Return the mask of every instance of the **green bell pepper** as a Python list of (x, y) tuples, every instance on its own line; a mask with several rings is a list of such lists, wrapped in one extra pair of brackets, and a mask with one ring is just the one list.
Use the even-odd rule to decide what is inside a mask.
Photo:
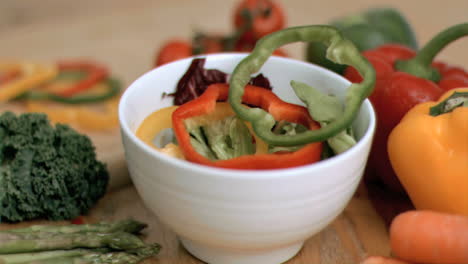
[[(274, 32), (260, 39), (256, 44), (254, 50), (237, 65), (230, 78), (229, 95), (228, 99), (231, 106), (237, 116), (246, 121), (250, 122), (257, 136), (270, 145), (281, 146), (294, 146), (327, 140), (337, 135), (348, 128), (354, 120), (363, 101), (372, 93), (376, 78), (376, 73), (369, 61), (364, 58), (354, 44), (343, 36), (335, 27), (323, 25), (314, 25), (310, 26), (294, 27)], [(278, 48), (284, 45), (296, 42), (310, 42), (308, 41), (321, 42), (327, 47), (327, 58), (335, 62), (352, 66), (363, 76), (363, 82), (351, 84), (346, 91), (345, 102), (345, 107), (342, 113), (337, 113), (332, 117), (326, 116), (328, 111), (323, 112), (319, 109), (314, 108), (310, 103), (316, 102), (298, 86), (295, 91), (301, 90), (300, 98), (309, 103), (308, 109), (312, 119), (324, 121), (328, 124), (316, 130), (310, 130), (294, 135), (276, 134), (272, 131), (276, 121), (270, 113), (260, 108), (245, 107), (242, 101), (244, 93), (244, 87), (248, 84), (251, 75), (259, 71), (272, 53)]]
[[(368, 10), (363, 13), (347, 16), (331, 22), (330, 24), (338, 28), (342, 33), (344, 37), (352, 41), (360, 51), (368, 50), (387, 43), (397, 43), (402, 44), (417, 50), (418, 45), (413, 30), (402, 14), (398, 10), (391, 8), (374, 8)], [(314, 42), (308, 45), (306, 51), (306, 59), (310, 62), (320, 65), (338, 73), (342, 74), (346, 66), (332, 62), (325, 57), (326, 48), (322, 43)]]

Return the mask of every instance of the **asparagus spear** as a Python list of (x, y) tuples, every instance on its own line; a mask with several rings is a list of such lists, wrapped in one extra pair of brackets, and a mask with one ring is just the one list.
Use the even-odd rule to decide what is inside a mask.
[(136, 249), (145, 246), (144, 242), (137, 236), (126, 232), (102, 233), (93, 232), (63, 233), (33, 232), (35, 233), (0, 233), (0, 254), (6, 254), (28, 252), (33, 252), (49, 250), (83, 248), (99, 248), (106, 247), (118, 250)]
[(40, 252), (26, 253), (10, 254), (0, 255), (0, 264), (7, 264), (26, 263), (30, 263), (34, 261), (41, 261), (53, 259), (64, 258), (72, 258), (77, 256), (81, 256), (86, 254), (93, 253), (87, 249), (76, 249), (74, 250), (62, 250), (48, 251)]
[(111, 233), (121, 231), (135, 234), (147, 227), (147, 224), (143, 223), (130, 219), (124, 220), (113, 223), (109, 223), (103, 222), (94, 224), (72, 225), (59, 226), (41, 225), (37, 225), (31, 226), (27, 228), (21, 228), (4, 231), (0, 232), (0, 233), (34, 233), (38, 232), (59, 233), (69, 233), (90, 232)]
[(26, 253), (14, 254), (0, 255), (0, 264), (81, 264), (105, 264), (109, 263), (116, 264), (135, 264), (147, 258), (156, 255), (159, 251), (161, 247), (157, 244), (152, 244), (132, 250), (115, 252), (110, 252), (105, 249), (95, 249), (91, 250), (87, 249), (63, 250), (51, 251), (35, 253)]

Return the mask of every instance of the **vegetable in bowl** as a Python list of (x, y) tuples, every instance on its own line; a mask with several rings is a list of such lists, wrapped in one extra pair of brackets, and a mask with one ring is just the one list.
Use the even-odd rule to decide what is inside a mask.
[[(192, 100), (188, 100), (173, 112), (162, 110), (165, 114), (172, 114), (172, 124), (176, 138), (185, 158), (189, 161), (210, 166), (239, 169), (271, 169), (284, 168), (310, 164), (320, 160), (322, 145), (325, 141), (337, 155), (352, 147), (356, 142), (352, 135), (350, 127), (364, 100), (372, 91), (375, 80), (375, 71), (351, 42), (343, 37), (336, 28), (326, 26), (305, 26), (282, 30), (266, 36), (259, 41), (253, 52), (239, 63), (230, 77), (229, 84), (221, 85), (219, 79), (208, 82), (207, 72), (220, 73), (220, 70), (199, 70), (198, 78), (190, 77), (200, 68), (197, 60), (193, 61), (187, 72), (178, 83), (192, 83), (192, 88), (182, 94), (179, 85), (175, 96), (191, 95), (200, 93), (199, 97)], [(292, 42), (316, 40), (328, 45), (330, 59), (354, 66), (365, 77), (362, 83), (354, 83), (349, 87), (345, 100), (345, 108), (335, 96), (328, 95), (303, 82), (294, 81), (290, 83), (299, 99), (308, 106), (302, 107), (284, 102), (268, 89), (250, 85), (253, 74), (257, 73), (272, 53), (281, 46)], [(196, 127), (190, 119), (200, 118), (206, 123), (206, 115), (216, 112), (216, 101), (227, 101), (232, 109), (232, 116), (236, 116), (245, 122), (251, 130), (240, 127), (224, 129), (211, 129), (219, 125), (213, 122)], [(239, 151), (236, 147), (249, 145), (250, 141), (255, 141), (256, 146), (263, 141), (271, 148), (281, 147), (281, 151), (267, 154), (256, 151)], [(287, 122), (294, 126), (301, 125), (306, 129), (284, 131), (278, 134), (282, 123)], [(310, 143), (317, 143), (314, 151), (303, 151), (310, 148)], [(239, 154), (237, 155), (224, 155), (228, 152)]]

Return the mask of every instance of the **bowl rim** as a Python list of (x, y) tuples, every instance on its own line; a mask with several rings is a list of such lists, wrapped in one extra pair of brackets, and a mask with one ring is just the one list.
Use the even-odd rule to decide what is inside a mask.
[[(144, 79), (158, 71), (159, 67), (156, 67), (140, 76), (127, 87), (121, 97), (118, 108), (119, 123), (122, 134), (121, 137), (127, 136), (134, 144), (148, 155), (152, 156), (169, 165), (186, 170), (196, 171), (197, 174), (210, 175), (220, 177), (229, 177), (249, 179), (254, 179), (258, 177), (265, 178), (287, 177), (287, 175), (294, 175), (308, 171), (321, 170), (325, 167), (333, 167), (351, 156), (356, 156), (361, 149), (366, 147), (367, 143), (371, 144), (372, 139), (376, 128), (376, 116), (374, 108), (368, 98), (364, 100), (362, 106), (364, 106), (369, 116), (369, 124), (364, 134), (352, 148), (333, 157), (314, 163), (295, 167), (279, 169), (256, 170), (248, 169), (233, 169), (213, 167), (199, 164), (175, 158), (161, 153), (155, 149), (149, 146), (137, 137), (124, 119), (123, 114), (129, 95)], [(314, 68), (319, 71), (325, 71), (341, 79), (349, 84), (352, 84), (342, 76), (321, 66), (312, 63), (290, 58), (271, 55), (269, 59), (282, 61), (286, 63), (292, 63)], [(224, 57), (242, 58), (248, 55), (248, 53), (229, 52), (218, 53), (194, 56), (168, 63), (166, 65), (179, 63), (182, 64), (195, 58), (205, 58), (224, 59)]]

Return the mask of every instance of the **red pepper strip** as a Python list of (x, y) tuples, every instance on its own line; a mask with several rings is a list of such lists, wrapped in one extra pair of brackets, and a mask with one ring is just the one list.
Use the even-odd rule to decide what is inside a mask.
[(67, 71), (71, 70), (75, 71), (78, 70), (88, 72), (89, 74), (86, 78), (78, 82), (74, 85), (67, 89), (56, 94), (61, 96), (70, 97), (88, 89), (94, 86), (94, 85), (108, 77), (109, 73), (107, 68), (103, 66), (97, 64), (93, 62), (83, 61), (65, 61), (61, 62), (58, 62), (59, 71)]
[(0, 74), (0, 85), (4, 84), (10, 81), (15, 79), (20, 76), (21, 72), (20, 70), (16, 69), (15, 70), (11, 70), (6, 72), (2, 74)]
[[(209, 166), (236, 169), (275, 169), (299, 166), (313, 163), (320, 160), (322, 149), (322, 142), (311, 143), (294, 152), (287, 152), (271, 154), (264, 154), (246, 155), (226, 160), (220, 160), (212, 161), (197, 152), (191, 144), (189, 134), (185, 127), (184, 120), (193, 117), (213, 112), (217, 101), (227, 101), (229, 84), (218, 83), (210, 85), (204, 93), (199, 97), (182, 105), (173, 112), (172, 119), (174, 133), (186, 159), (193, 162)], [(313, 121), (305, 107), (288, 103), (283, 101), (272, 92), (263, 88), (251, 85), (247, 85), (243, 97), (243, 103), (260, 107), (267, 111), (277, 120), (284, 120), (290, 122), (303, 124), (311, 129), (318, 129), (320, 125)]]

